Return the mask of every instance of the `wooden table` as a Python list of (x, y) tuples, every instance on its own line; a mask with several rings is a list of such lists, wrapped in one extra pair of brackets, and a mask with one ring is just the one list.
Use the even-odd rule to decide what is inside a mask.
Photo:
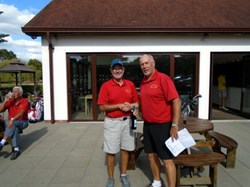
[[(213, 130), (213, 124), (211, 121), (197, 118), (193, 117), (188, 117), (187, 120), (187, 124), (180, 123), (182, 122), (182, 119), (180, 119), (179, 126), (179, 130), (185, 128), (191, 133), (198, 133), (206, 135), (208, 131)], [(136, 147), (135, 151), (130, 152), (129, 155), (128, 170), (135, 169), (135, 163), (140, 153), (143, 149), (144, 147), (142, 143), (139, 139), (139, 137), (143, 134), (138, 132), (138, 136), (137, 134), (138, 139), (134, 140), (136, 141)], [(205, 146), (210, 144), (205, 143)], [(202, 144), (203, 146), (203, 141)]]
[(194, 117), (188, 117), (186, 123), (187, 124), (183, 124), (183, 119), (181, 118), (179, 122), (179, 130), (184, 129), (182, 128), (186, 128), (190, 133), (197, 133), (206, 134), (208, 131), (213, 130), (214, 127), (212, 122), (208, 120), (198, 118)]
[[(216, 187), (217, 185), (217, 167), (218, 163), (222, 162), (225, 158), (226, 157), (222, 154), (213, 152), (203, 152), (194, 154), (190, 154), (190, 149), (188, 152), (189, 154), (183, 154), (179, 155), (173, 159), (176, 165), (177, 171), (177, 181), (176, 186), (178, 187), (182, 185), (190, 185), (209, 184), (212, 186)], [(209, 131), (214, 129), (214, 127), (212, 122), (208, 120), (192, 117), (188, 117), (186, 123), (187, 124), (183, 124), (183, 119), (181, 118), (179, 122), (179, 128), (180, 130), (184, 128), (185, 128), (191, 133), (198, 133), (203, 135), (207, 137)], [(195, 167), (202, 168), (205, 166), (209, 166), (209, 174), (208, 176), (204, 176), (194, 175), (193, 168)], [(214, 142), (206, 139), (207, 140), (196, 140), (196, 144), (195, 147), (210, 147), (214, 145)], [(190, 168), (190, 173), (191, 173), (190, 177), (182, 177), (181, 174), (181, 168), (184, 166), (189, 166)]]
[(179, 122), (179, 130), (186, 128), (189, 132), (190, 133), (198, 133), (202, 135), (207, 139), (205, 140), (196, 140), (196, 145), (194, 146), (198, 148), (201, 147), (211, 147), (213, 146), (215, 142), (211, 140), (208, 140), (208, 132), (214, 128), (213, 123), (209, 120), (202, 119), (194, 117), (191, 117), (189, 116), (186, 121), (186, 124), (183, 124), (183, 119), (181, 118)]

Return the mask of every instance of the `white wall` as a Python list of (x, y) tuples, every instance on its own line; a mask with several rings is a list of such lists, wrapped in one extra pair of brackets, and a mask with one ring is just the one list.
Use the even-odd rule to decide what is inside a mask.
[(48, 51), (47, 42), (44, 40), (42, 40), (42, 66), (43, 72), (42, 70), (43, 76), (43, 89), (44, 107), (44, 119), (46, 120), (50, 120), (51, 118), (50, 97), (50, 86), (49, 67), (49, 55)]
[[(68, 36), (64, 37), (60, 36), (51, 40), (54, 46), (53, 58), (54, 64), (54, 81), (55, 103), (55, 120), (68, 120), (68, 114), (67, 92), (66, 73), (66, 52), (96, 53), (105, 52), (109, 53), (130, 52), (199, 52), (200, 56), (199, 77), (200, 75), (199, 86), (199, 93), (203, 96), (200, 100), (199, 111), (198, 115), (201, 118), (207, 119), (209, 114), (209, 92), (210, 70), (210, 56), (211, 52), (239, 52), (250, 51), (250, 37), (242, 35), (238, 35), (230, 37), (208, 36), (210, 37), (205, 39), (201, 36), (166, 36), (162, 35), (152, 36), (116, 36), (115, 37), (109, 36), (76, 36), (72, 37)], [(50, 91), (49, 76), (48, 53), (47, 41), (43, 40), (43, 75), (45, 107), (45, 120), (50, 120), (50, 101), (49, 97)]]

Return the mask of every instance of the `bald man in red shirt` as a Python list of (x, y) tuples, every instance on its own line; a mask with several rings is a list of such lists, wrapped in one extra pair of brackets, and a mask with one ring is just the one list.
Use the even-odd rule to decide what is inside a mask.
[(170, 137), (177, 139), (178, 137), (178, 123), (180, 116), (181, 101), (174, 85), (171, 79), (166, 75), (157, 71), (155, 68), (155, 63), (154, 59), (151, 55), (145, 54), (140, 59), (140, 66), (144, 76), (140, 86), (140, 105), (141, 109), (142, 117), (144, 121), (143, 131), (144, 137), (144, 147), (145, 151), (148, 155), (149, 160), (151, 169), (154, 179), (150, 187), (161, 187), (162, 185), (160, 179), (160, 169), (159, 158), (163, 161), (165, 168), (166, 178), (168, 183), (168, 187), (175, 187), (176, 181), (176, 170), (175, 165), (172, 159), (173, 157), (172, 153), (168, 149), (165, 145), (165, 141)]

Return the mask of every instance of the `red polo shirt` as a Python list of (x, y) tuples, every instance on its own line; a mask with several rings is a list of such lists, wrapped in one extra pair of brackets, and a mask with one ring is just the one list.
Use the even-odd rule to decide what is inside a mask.
[[(132, 103), (138, 102), (138, 94), (133, 83), (134, 82), (128, 81), (130, 80), (123, 79), (123, 85), (120, 86), (119, 84), (114, 81), (114, 79), (110, 79), (110, 80), (102, 84), (99, 94), (98, 99), (98, 105), (113, 104), (118, 104), (127, 102)], [(125, 116), (130, 116), (130, 112), (124, 112), (120, 110), (114, 110), (116, 111), (106, 112), (106, 116), (112, 118), (117, 118)]]
[(170, 122), (172, 119), (172, 102), (170, 102), (174, 99), (179, 98), (179, 96), (173, 82), (170, 78), (170, 77), (165, 74), (161, 73), (156, 70), (154, 74), (148, 82), (145, 77), (143, 79), (140, 86), (140, 100), (142, 116), (143, 120), (147, 122), (156, 123), (163, 123)]
[(5, 108), (8, 109), (8, 120), (10, 120), (10, 119), (15, 117), (21, 110), (25, 111), (23, 115), (18, 118), (17, 120), (28, 120), (28, 116), (29, 104), (27, 99), (23, 98), (19, 98), (17, 102), (16, 103), (14, 99), (11, 99), (5, 103)]

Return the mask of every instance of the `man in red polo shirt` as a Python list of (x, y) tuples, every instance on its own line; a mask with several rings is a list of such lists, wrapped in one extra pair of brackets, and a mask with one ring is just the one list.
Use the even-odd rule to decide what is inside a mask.
[(176, 179), (176, 170), (175, 165), (172, 159), (173, 157), (172, 153), (168, 149), (165, 145), (165, 141), (170, 137), (177, 139), (178, 137), (178, 123), (180, 116), (181, 101), (174, 85), (171, 79), (166, 75), (157, 71), (155, 68), (155, 63), (154, 58), (150, 55), (144, 54), (140, 59), (140, 66), (144, 76), (140, 86), (140, 105), (141, 109), (142, 117), (144, 121), (143, 131), (144, 137), (144, 147), (145, 151), (148, 155), (150, 165), (154, 180), (150, 186), (153, 187), (161, 187), (159, 158), (163, 161), (165, 168), (166, 178), (168, 183), (168, 187), (175, 187)]
[[(123, 62), (119, 59), (114, 59), (111, 64), (110, 71), (113, 77), (102, 85), (99, 93), (98, 102), (99, 107), (100, 105), (100, 110), (106, 113), (104, 124), (104, 143), (103, 148), (107, 155), (107, 159), (108, 181), (106, 187), (114, 187), (114, 174), (115, 154), (120, 151), (121, 155), (121, 172), (120, 179), (124, 187), (130, 187), (130, 185), (126, 174), (127, 170), (127, 165), (129, 156), (127, 151), (132, 151), (135, 149), (134, 140), (134, 134), (130, 127), (131, 120), (130, 119), (132, 107), (134, 106), (138, 109), (138, 95), (135, 87), (133, 83), (129, 80), (123, 79), (123, 75), (125, 70)], [(134, 114), (136, 114), (139, 112), (135, 109)]]
[(15, 160), (21, 153), (19, 149), (20, 142), (19, 141), (19, 132), (28, 127), (28, 115), (29, 105), (28, 100), (22, 97), (23, 91), (21, 87), (17, 86), (13, 88), (13, 95), (7, 97), (5, 101), (0, 105), (0, 112), (5, 112), (3, 111), (8, 110), (8, 121), (7, 119), (5, 123), (6, 125), (4, 136), (0, 143), (0, 152), (6, 142), (7, 138), (11, 138), (12, 140), (12, 145), (14, 149), (12, 155), (10, 159)]

